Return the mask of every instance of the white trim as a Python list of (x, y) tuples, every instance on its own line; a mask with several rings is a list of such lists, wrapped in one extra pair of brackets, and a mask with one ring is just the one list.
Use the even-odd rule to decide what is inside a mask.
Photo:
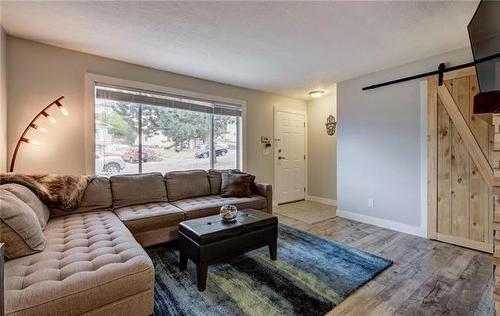
[(240, 101), (244, 103), (242, 104), (241, 105), (242, 109), (241, 124), (241, 133), (239, 141), (242, 141), (241, 152), (239, 153), (240, 157), (242, 171), (248, 172), (247, 171), (247, 150), (246, 152), (247, 145), (246, 120), (246, 113), (247, 115), (246, 106), (246, 102), (244, 101)]
[(85, 93), (84, 100), (85, 107), (84, 112), (84, 140), (85, 170), (87, 174), (95, 174), (95, 134), (94, 119), (95, 113), (94, 94), (95, 82), (99, 83), (126, 87), (170, 94), (178, 95), (206, 100), (210, 101), (227, 103), (240, 105), (242, 110), (241, 123), (242, 137), (243, 143), (241, 147), (241, 168), (245, 171), (247, 166), (246, 139), (246, 101), (201, 93), (148, 83), (123, 79), (91, 73), (85, 73), (84, 88)]
[(304, 154), (306, 158), (304, 161), (304, 183), (305, 187), (304, 198), (308, 197), (308, 157), (309, 159), (308, 150), (308, 137), (307, 108), (304, 110), (295, 109), (284, 106), (277, 105), (273, 107), (273, 134), (272, 138), (273, 150), (273, 170), (274, 168), (273, 177), (273, 192), (274, 190), (273, 199), (273, 206), (278, 206), (277, 197), (277, 193), (278, 189), (277, 184), (277, 177), (278, 167), (277, 169), (278, 162), (276, 154), (276, 140), (275, 142), (277, 123), (276, 125), (277, 113), (278, 111), (282, 112), (286, 112), (290, 113), (303, 115), (305, 124), (304, 129)]
[(185, 90), (159, 85), (113, 77), (91, 73), (86, 73), (85, 77), (95, 82), (133, 88), (158, 92), (201, 99), (211, 101), (235, 104), (243, 106), (246, 106), (246, 101), (218, 96), (214, 95), (201, 93)]
[(420, 159), (420, 227), (424, 237), (428, 237), (428, 232), (427, 230), (428, 226), (427, 222), (428, 212), (427, 194), (428, 176), (427, 172), (428, 146), (427, 124), (428, 118), (427, 108), (428, 99), (427, 80), (422, 80), (420, 83), (420, 154), (421, 152)]
[(92, 74), (85, 74), (84, 85), (84, 150), (85, 170), (85, 174), (90, 175), (95, 175), (95, 107), (95, 101), (94, 97), (95, 85), (95, 81)]
[(338, 209), (336, 211), (336, 215), (340, 217), (352, 220), (393, 230), (421, 237), (427, 237), (422, 227), (410, 225), (402, 223), (361, 214)]
[(316, 196), (306, 195), (306, 200), (312, 201), (324, 204), (333, 206), (337, 206), (337, 200), (333, 199), (330, 199)]

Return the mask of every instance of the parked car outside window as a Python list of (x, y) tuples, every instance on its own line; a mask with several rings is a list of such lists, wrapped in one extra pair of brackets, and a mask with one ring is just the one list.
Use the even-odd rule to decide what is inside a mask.
[(121, 157), (117, 156), (104, 156), (104, 157), (99, 154), (96, 154), (96, 158), (95, 163), (96, 164), (95, 169), (97, 173), (101, 172), (106, 174), (108, 175), (112, 175), (120, 173), (125, 167), (125, 162)]
[[(122, 154), (122, 159), (130, 163), (135, 163), (139, 161), (139, 151), (137, 148), (133, 148), (126, 151)], [(149, 157), (149, 151), (143, 148), (142, 153), (142, 162), (147, 162)]]
[[(228, 152), (228, 145), (226, 144), (215, 144), (215, 151), (216, 157), (219, 156), (225, 156)], [(195, 153), (194, 157), (199, 159), (204, 158), (208, 158), (209, 156), (209, 150), (208, 146), (203, 146), (202, 148)]]

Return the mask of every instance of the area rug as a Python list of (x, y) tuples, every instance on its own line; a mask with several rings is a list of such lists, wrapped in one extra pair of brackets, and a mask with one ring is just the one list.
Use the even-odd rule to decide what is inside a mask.
[(196, 272), (195, 265), (189, 261), (187, 271), (180, 272), (178, 266), (178, 251), (175, 243), (148, 248), (147, 252), (153, 260), (156, 275), (154, 315), (323, 315), (332, 309), (357, 289), (391, 265), (391, 261), (356, 249), (348, 246), (324, 239), (306, 232), (279, 224), (278, 261), (270, 261), (267, 247), (256, 250), (232, 260), (209, 267), (206, 291), (198, 292), (196, 284)]

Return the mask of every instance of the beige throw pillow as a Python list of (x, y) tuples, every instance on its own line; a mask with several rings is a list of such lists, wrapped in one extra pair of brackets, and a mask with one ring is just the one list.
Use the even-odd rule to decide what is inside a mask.
[(0, 185), (0, 189), (5, 189), (13, 194), (22, 201), (32, 208), (40, 223), (42, 230), (44, 229), (49, 219), (50, 215), (50, 211), (48, 207), (28, 188), (23, 185), (12, 183)]
[(18, 198), (12, 193), (4, 189), (0, 189), (0, 215), (1, 219), (0, 226), (0, 242), (5, 243), (5, 256), (10, 259), (13, 259), (42, 251), (46, 245), (46, 240), (39, 221), (33, 209), (24, 202)]

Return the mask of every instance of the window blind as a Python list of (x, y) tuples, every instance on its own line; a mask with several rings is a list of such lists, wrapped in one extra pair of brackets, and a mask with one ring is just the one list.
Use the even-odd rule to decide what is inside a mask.
[(173, 95), (149, 91), (130, 88), (126, 88), (96, 83), (95, 88), (96, 98), (148, 105), (159, 106), (176, 109), (215, 114), (217, 115), (234, 116), (242, 117), (242, 110), (240, 105), (231, 104), (193, 98), (183, 96)]

